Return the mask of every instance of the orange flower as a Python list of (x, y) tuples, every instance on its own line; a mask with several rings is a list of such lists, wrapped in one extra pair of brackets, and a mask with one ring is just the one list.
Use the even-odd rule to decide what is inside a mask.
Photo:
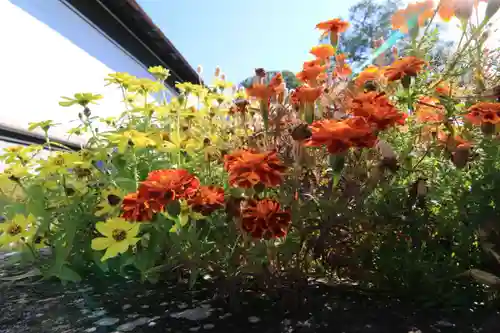
[(346, 58), (346, 54), (338, 54), (340, 55), (336, 55), (335, 60), (336, 60), (335, 69), (335, 75), (341, 77), (346, 77), (352, 74), (352, 70), (350, 66), (345, 62)]
[(146, 180), (141, 183), (138, 191), (140, 197), (160, 205), (164, 205), (173, 200), (184, 199), (192, 197), (197, 191), (200, 185), (200, 181), (186, 170), (182, 169), (166, 169), (164, 170), (157, 170), (150, 172)]
[(397, 124), (403, 124), (406, 118), (405, 114), (399, 112), (397, 108), (391, 103), (385, 94), (381, 94), (371, 91), (364, 93), (360, 93), (350, 100), (349, 105), (349, 112), (355, 116), (363, 117), (367, 119), (368, 122), (375, 125), (377, 130), (383, 130)]
[(421, 97), (417, 103), (416, 112), (416, 118), (418, 122), (425, 123), (439, 123), (443, 121), (445, 116), (445, 110), (443, 106), (439, 103), (439, 99), (432, 97)]
[(298, 103), (313, 103), (317, 100), (316, 99), (320, 97), (323, 91), (323, 89), (321, 86), (317, 87), (310, 87), (306, 85), (304, 85), (297, 87), (297, 88), (292, 94), (291, 98), (293, 102)]
[(445, 21), (449, 21), (455, 14), (455, 8), (454, 0), (441, 0), (440, 3), (438, 10), (438, 15)]
[(280, 203), (274, 200), (268, 198), (260, 200), (250, 200), (244, 204), (241, 210), (241, 226), (243, 230), (254, 238), (261, 239), (261, 238), (266, 239), (277, 238), (286, 236), (291, 220), (291, 215), (289, 211), (281, 209)]
[(324, 37), (330, 32), (334, 34), (336, 34), (344, 32), (348, 29), (349, 25), (349, 23), (339, 18), (335, 18), (327, 21), (321, 22), (316, 25), (316, 28), (323, 31), (322, 37)]
[[(254, 82), (251, 87), (246, 89), (246, 92), (248, 96), (257, 98), (258, 99), (266, 101), (272, 96), (280, 93), (284, 91), (285, 87), (285, 82), (283, 78), (281, 73), (277, 73), (270, 81), (268, 85), (260, 82)], [(264, 71), (264, 76), (266, 72), (262, 69), (256, 69), (257, 77), (260, 77), (260, 71)]]
[(319, 59), (328, 59), (336, 54), (336, 48), (329, 44), (323, 44), (318, 46), (314, 46), (310, 51), (310, 53)]
[(188, 200), (188, 204), (191, 206), (194, 211), (202, 213), (204, 215), (209, 215), (214, 211), (220, 208), (224, 207), (224, 189), (219, 187), (213, 186), (201, 186), (198, 191), (193, 197)]
[(399, 10), (395, 12), (391, 19), (391, 22), (393, 29), (397, 29), (404, 33), (408, 33), (410, 29), (414, 27), (412, 25), (414, 21), (417, 26), (422, 26), (425, 24), (426, 20), (432, 17), (434, 13), (434, 5), (432, 0), (425, 0), (427, 1), (418, 2), (410, 4), (404, 9)]
[(273, 93), (277, 94), (283, 92), (285, 88), (285, 82), (281, 73), (279, 72), (271, 78), (269, 85), (273, 90)]
[(457, 134), (453, 136), (453, 137), (448, 134), (442, 130), (437, 131), (437, 142), (442, 146), (449, 150), (447, 151), (453, 152), (457, 150), (457, 148), (465, 147), (470, 148), (472, 143), (468, 141), (463, 138), (459, 135)]
[(304, 62), (303, 66), (303, 70), (301, 72), (297, 73), (296, 77), (301, 81), (304, 82), (315, 82), (318, 78), (319, 75), (326, 71), (327, 67), (326, 65), (321, 65), (321, 60), (319, 59), (315, 59), (317, 60), (308, 61)]
[(381, 72), (379, 68), (379, 67), (371, 65), (366, 68), (356, 77), (355, 82), (356, 86), (358, 87), (362, 87), (368, 82), (373, 81), (377, 81), (380, 77)]
[(251, 87), (246, 89), (246, 92), (249, 97), (254, 97), (258, 99), (267, 101), (273, 94), (274, 92), (274, 88), (268, 85), (260, 83), (254, 83)]
[(497, 124), (500, 122), (500, 103), (488, 102), (480, 102), (473, 105), (468, 109), (469, 113), (465, 116), (471, 123), (475, 125), (479, 125), (484, 123)]
[(133, 192), (135, 193), (130, 193), (125, 196), (122, 203), (122, 212), (121, 216), (125, 219), (129, 221), (135, 221), (140, 222), (147, 221), (151, 221), (155, 212), (159, 211), (158, 207), (154, 210), (150, 202), (139, 197), (138, 192)]
[(449, 21), (454, 16), (465, 20), (469, 19), (473, 11), (473, 7), (477, 8), (480, 1), (487, 2), (486, 0), (441, 0), (438, 11), (438, 15), (445, 21)]
[(286, 168), (279, 159), (275, 151), (261, 153), (251, 150), (239, 150), (235, 152), (224, 156), (224, 167), (229, 174), (229, 181), (230, 185), (245, 188), (251, 188), (258, 184), (262, 184), (268, 187), (274, 187), (280, 185), (282, 181), (282, 175)]
[(389, 81), (394, 81), (399, 80), (407, 76), (415, 76), (421, 71), (426, 62), (413, 56), (406, 57), (402, 58), (395, 61), (389, 66), (385, 69), (384, 74)]
[(449, 84), (444, 83), (440, 83), (435, 89), (436, 94), (439, 96), (450, 96), (451, 89)]
[(374, 134), (370, 125), (365, 118), (359, 117), (353, 117), (342, 120), (325, 119), (314, 122), (310, 126), (312, 134), (310, 138), (305, 142), (305, 146), (318, 147), (324, 145), (326, 146), (330, 154), (336, 154), (347, 151), (350, 147), (357, 147), (361, 148), (374, 146), (377, 138)]

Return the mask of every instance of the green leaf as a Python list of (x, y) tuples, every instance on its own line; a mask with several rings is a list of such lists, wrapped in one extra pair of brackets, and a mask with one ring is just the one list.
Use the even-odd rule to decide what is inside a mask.
[(92, 253), (94, 264), (98, 267), (105, 273), (107, 273), (109, 270), (108, 261), (104, 261), (104, 263), (101, 259), (101, 254), (98, 252), (93, 251)]
[(473, 279), (474, 279), (478, 282), (494, 288), (500, 288), (500, 278), (497, 276), (493, 274), (477, 269), (472, 269), (467, 272)]
[(193, 288), (197, 280), (200, 273), (200, 271), (198, 267), (196, 267), (192, 269), (190, 273), (189, 283), (189, 287), (190, 289)]
[(57, 277), (64, 281), (76, 282), (80, 282), (81, 280), (81, 278), (79, 274), (70, 268), (66, 265), (63, 265), (61, 268), (60, 272), (57, 275)]
[(173, 217), (178, 216), (181, 212), (181, 206), (179, 201), (177, 200), (171, 202), (166, 206), (166, 210), (169, 215)]

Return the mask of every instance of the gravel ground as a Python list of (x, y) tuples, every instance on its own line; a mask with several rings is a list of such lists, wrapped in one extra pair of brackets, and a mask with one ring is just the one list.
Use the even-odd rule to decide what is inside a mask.
[[(500, 333), (500, 314), (494, 311), (480, 310), (461, 310), (449, 311), (426, 310), (382, 296), (371, 296), (352, 291), (330, 287), (320, 283), (311, 283), (304, 292), (305, 300), (298, 311), (290, 311), (284, 303), (249, 290), (238, 294), (238, 312), (222, 297), (218, 297), (213, 283), (207, 281), (191, 291), (183, 284), (140, 284), (131, 280), (124, 280), (111, 284), (90, 275), (85, 283), (64, 287), (57, 281), (30, 282), (25, 280), (14, 284), (3, 283), (0, 287), (0, 333), (33, 333), (117, 332), (167, 332), (178, 333), (195, 332), (272, 333), (279, 332), (410, 333), (449, 332), (458, 333), (469, 332)], [(21, 272), (20, 266), (8, 270), (0, 267), (0, 277)]]

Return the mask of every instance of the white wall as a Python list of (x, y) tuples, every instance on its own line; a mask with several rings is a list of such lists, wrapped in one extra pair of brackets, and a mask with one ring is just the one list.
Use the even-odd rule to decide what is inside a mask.
[[(28, 123), (50, 119), (62, 125), (52, 131), (52, 137), (60, 139), (68, 139), (66, 131), (77, 123), (79, 107), (63, 108), (58, 105), (61, 96), (71, 96), (77, 92), (89, 92), (102, 94), (106, 97), (92, 108), (93, 114), (107, 117), (117, 115), (123, 110), (121, 91), (113, 87), (104, 87), (104, 78), (111, 72), (126, 72), (141, 77), (150, 77), (146, 68), (109, 39), (101, 32), (59, 0), (0, 0), (0, 123), (22, 129), (27, 129)], [(82, 142), (84, 139), (71, 138), (72, 142)]]

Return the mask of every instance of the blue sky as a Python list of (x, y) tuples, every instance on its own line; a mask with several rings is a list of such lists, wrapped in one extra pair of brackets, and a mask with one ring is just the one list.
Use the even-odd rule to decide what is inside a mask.
[(249, 1), (227, 0), (138, 0), (139, 3), (194, 68), (203, 65), (205, 80), (210, 79), (215, 68), (218, 64), (230, 82), (237, 83), (252, 75), (254, 68), (262, 67), (268, 70), (286, 70), (299, 71), (303, 61), (313, 58), (307, 53), (311, 47), (317, 44), (320, 33), (315, 28), (316, 23), (336, 17), (347, 17), (348, 9), (356, 0), (255, 0)]

